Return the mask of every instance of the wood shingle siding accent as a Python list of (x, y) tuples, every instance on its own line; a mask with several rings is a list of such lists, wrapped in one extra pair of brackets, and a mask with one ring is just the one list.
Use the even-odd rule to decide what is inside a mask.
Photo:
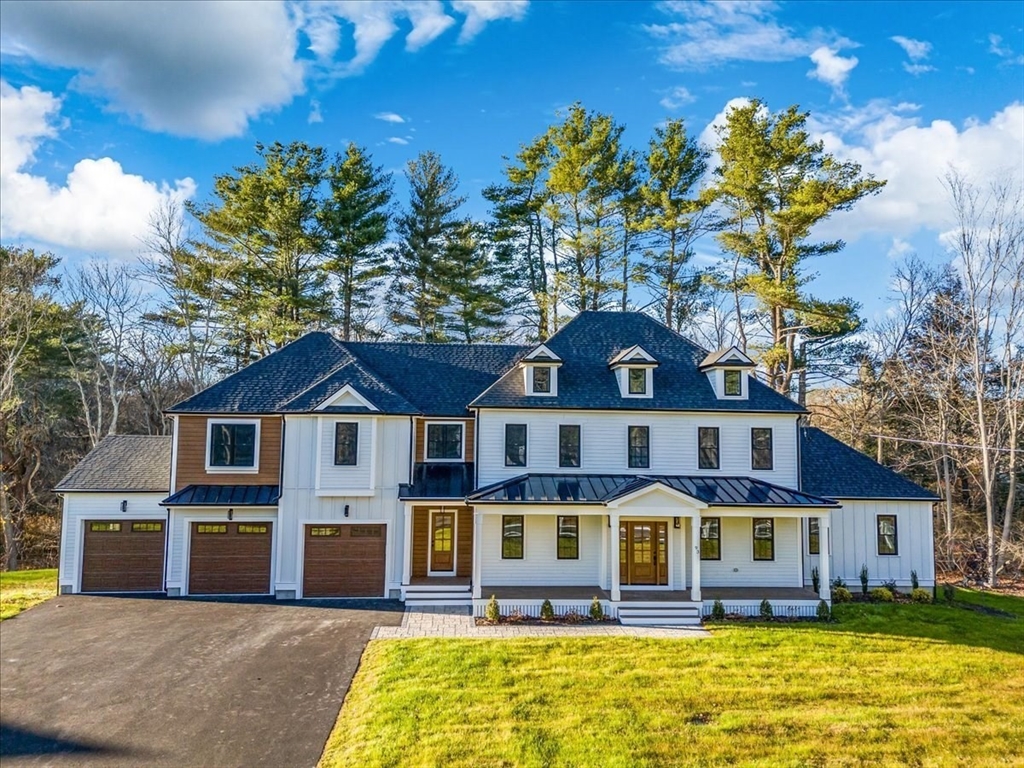
[(412, 577), (426, 577), (428, 572), (429, 544), (429, 510), (425, 507), (416, 507), (413, 514)]
[(472, 418), (467, 420), (445, 418), (416, 417), (415, 425), (414, 461), (419, 462), (428, 461), (425, 450), (426, 442), (426, 424), (435, 422), (452, 423), (464, 423), (464, 455), (462, 460), (466, 462), (474, 462), (475, 448), (475, 422)]
[[(280, 480), (280, 462), (282, 431), (282, 419), (276, 416), (260, 417), (259, 471), (255, 473), (249, 472), (222, 472), (210, 473), (206, 471), (207, 437), (207, 421), (223, 419), (229, 421), (237, 416), (183, 415), (178, 416), (177, 453), (177, 463), (173, 493), (191, 484), (242, 485), (277, 485)], [(239, 414), (238, 418), (250, 418)]]
[(458, 508), (457, 517), (457, 574), (463, 576), (470, 575), (472, 571), (472, 557), (474, 514), (472, 508)]
[(469, 576), (472, 572), (473, 520), (473, 509), (466, 507), (455, 507), (447, 505), (414, 507), (412, 541), (412, 577), (428, 577), (430, 550), (430, 510), (444, 509), (456, 513), (456, 563), (455, 573), (459, 576)]

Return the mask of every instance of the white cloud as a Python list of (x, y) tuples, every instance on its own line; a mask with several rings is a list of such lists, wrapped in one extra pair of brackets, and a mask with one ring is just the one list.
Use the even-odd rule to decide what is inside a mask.
[(164, 200), (191, 198), (197, 187), (191, 178), (176, 180), (173, 186), (149, 181), (140, 176), (126, 173), (118, 162), (108, 157), (78, 161), (62, 185), (51, 184), (43, 177), (30, 173), (38, 148), (44, 140), (58, 137), (61, 100), (31, 85), (17, 89), (0, 79), (0, 123), (5, 128), (0, 135), (0, 237), (5, 241), (26, 238), (51, 245), (99, 252), (105, 255), (126, 255), (140, 248), (139, 238), (146, 234), (150, 215)]
[(319, 124), (323, 122), (323, 118), (321, 110), (321, 105), (319, 101), (315, 99), (310, 101), (310, 111), (307, 120), (308, 124)]
[(79, 72), (72, 82), (75, 88), (103, 96), (114, 109), (137, 117), (147, 129), (214, 140), (244, 133), (250, 119), (283, 106), (304, 90), (304, 65), (295, 58), (297, 45), (296, 24), (286, 6), (280, 2), (230, 3), (46, 3), (13, 1), (4, 3), (4, 21), (0, 44), (4, 52), (53, 66), (69, 68)]
[(887, 257), (892, 260), (898, 260), (910, 254), (915, 252), (915, 248), (907, 241), (899, 237), (894, 237), (892, 241), (892, 245), (887, 253)]
[(808, 76), (825, 83), (831, 87), (834, 93), (841, 96), (845, 94), (844, 87), (850, 73), (858, 65), (858, 59), (854, 57), (845, 57), (838, 55), (838, 51), (824, 46), (812, 51), (810, 58), (815, 65), (815, 69), (808, 71)]
[(661, 106), (668, 110), (677, 110), (688, 104), (693, 103), (696, 99), (686, 87), (678, 86), (674, 88), (665, 96), (659, 102)]
[(670, 0), (659, 5), (662, 10), (678, 21), (662, 24), (645, 25), (645, 29), (655, 38), (664, 42), (660, 61), (672, 67), (682, 69), (702, 69), (731, 61), (779, 62), (809, 56), (823, 45), (838, 49), (854, 45), (850, 41), (820, 29), (813, 29), (804, 36), (780, 24), (773, 18), (778, 4), (761, 0), (737, 0), (733, 2), (691, 2), (683, 0)]
[(993, 33), (988, 36), (989, 44), (989, 52), (1003, 59), (1005, 64), (1024, 64), (1024, 54), (1016, 55), (1012, 48), (1003, 44), (1003, 36)]
[(400, 145), (409, 145), (409, 139), (407, 138), (391, 136), (385, 140), (389, 143)]
[(901, 36), (894, 36), (889, 39), (901, 47), (912, 61), (918, 61), (927, 59), (931, 53), (932, 47), (931, 43)]
[(923, 64), (907, 62), (903, 62), (902, 66), (905, 71), (915, 76), (937, 70), (934, 66)]
[(405, 118), (398, 114), (393, 112), (381, 112), (374, 115), (375, 119), (390, 123), (401, 124), (406, 122)]
[(452, 0), (452, 8), (457, 12), (466, 16), (459, 38), (459, 43), (465, 43), (471, 40), (483, 30), (489, 22), (503, 19), (520, 20), (525, 16), (530, 0)]

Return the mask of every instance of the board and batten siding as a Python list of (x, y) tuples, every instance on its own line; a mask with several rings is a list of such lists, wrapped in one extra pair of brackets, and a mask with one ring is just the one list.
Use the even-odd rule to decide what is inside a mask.
[(602, 544), (603, 538), (602, 529), (608, 525), (604, 516), (580, 516), (579, 560), (558, 560), (557, 555), (557, 521), (555, 515), (524, 515), (524, 558), (515, 560), (501, 558), (502, 515), (485, 514), (482, 519), (481, 581), (485, 595), (488, 586), (600, 586), (602, 572), (602, 561), (607, 562), (607, 552)]
[[(226, 414), (222, 416), (194, 415), (181, 414), (177, 417), (176, 448), (175, 492), (189, 485), (277, 485), (280, 480), (280, 463), (282, 432), (282, 419), (277, 416), (256, 417), (243, 414)], [(208, 421), (230, 421), (240, 419), (260, 419), (260, 435), (258, 472), (206, 472)]]
[[(165, 520), (167, 512), (158, 504), (166, 497), (167, 493), (143, 493), (120, 491), (116, 492), (68, 492), (64, 494), (60, 543), (59, 584), (58, 588), (61, 593), (80, 591), (81, 582), (81, 570), (83, 547), (84, 522), (88, 520)], [(121, 512), (120, 505), (125, 499), (128, 503), (126, 512)]]
[[(753, 517), (721, 517), (721, 560), (701, 560), (701, 587), (721, 586), (793, 587), (801, 587), (799, 533), (801, 520), (797, 518), (774, 518), (774, 561), (754, 561), (753, 556)], [(703, 517), (714, 517), (710, 512)]]
[[(370, 417), (326, 416), (319, 419), (319, 450), (317, 454), (319, 461), (319, 490), (357, 490), (368, 491), (373, 489), (371, 483), (373, 470), (374, 432), (376, 419)], [(355, 466), (338, 466), (334, 464), (335, 451), (336, 423), (357, 423), (357, 457)]]
[[(621, 413), (590, 411), (545, 411), (541, 412), (482, 409), (479, 416), (478, 487), (527, 473), (576, 473), (693, 475), (750, 476), (791, 488), (797, 487), (797, 419), (792, 415), (698, 413)], [(581, 468), (558, 467), (558, 430), (560, 423), (581, 425)], [(506, 467), (504, 463), (504, 442), (505, 424), (527, 424), (527, 467)], [(627, 427), (650, 426), (650, 469), (629, 469), (627, 457)], [(718, 427), (720, 431), (720, 468), (716, 470), (698, 469), (697, 435), (699, 427)], [(773, 429), (773, 470), (751, 470), (751, 427), (769, 427)]]
[[(867, 565), (871, 587), (886, 581), (895, 581), (899, 587), (911, 587), (911, 571), (916, 571), (921, 587), (932, 587), (935, 583), (933, 524), (933, 504), (926, 501), (839, 499), (842, 508), (831, 512), (832, 545), (832, 578), (841, 577), (853, 591), (860, 589), (860, 572), (862, 565)], [(897, 521), (898, 555), (877, 555), (877, 515), (895, 514)], [(804, 543), (805, 582), (811, 584), (811, 569), (819, 564), (820, 556), (807, 554)]]
[[(286, 416), (287, 437), (284, 455), (282, 494), (279, 503), (279, 520), (275, 534), (278, 538), (275, 588), (281, 594), (295, 593), (301, 587), (303, 524), (319, 522), (351, 523), (370, 522), (387, 524), (387, 557), (386, 580), (389, 589), (400, 589), (402, 571), (404, 508), (398, 499), (398, 484), (409, 482), (410, 465), (411, 425), (409, 417), (368, 416), (365, 421), (376, 421), (376, 430), (360, 428), (360, 463), (365, 449), (373, 452), (375, 482), (371, 495), (317, 495), (316, 486), (317, 465), (320, 461), (333, 463), (333, 421), (353, 421), (350, 417), (336, 416), (324, 417), (323, 432), (331, 437), (329, 441), (318, 435), (318, 416)], [(370, 441), (370, 432), (375, 434), (375, 441)], [(330, 442), (326, 457), (322, 455)], [(345, 517), (346, 505), (350, 514)]]

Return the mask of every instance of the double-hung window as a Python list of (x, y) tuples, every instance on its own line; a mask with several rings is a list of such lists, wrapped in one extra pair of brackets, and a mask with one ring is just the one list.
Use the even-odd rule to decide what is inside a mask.
[(505, 424), (505, 466), (514, 467), (527, 467), (527, 424)]
[(501, 555), (502, 559), (524, 559), (524, 517), (520, 515), (510, 516), (502, 516), (502, 548)]
[(773, 449), (772, 428), (751, 428), (751, 465), (753, 470), (773, 470)]
[(753, 518), (753, 560), (758, 561), (769, 561), (774, 560), (774, 518)]
[(719, 428), (715, 427), (699, 427), (698, 432), (699, 454), (699, 469), (719, 469), (720, 465), (719, 452)]
[(435, 423), (427, 425), (426, 460), (436, 460), (459, 461), (463, 459), (463, 425), (459, 423)]
[(335, 426), (335, 441), (334, 464), (338, 466), (356, 466), (358, 453), (358, 422), (337, 422)]
[(877, 515), (876, 519), (877, 523), (877, 551), (880, 556), (884, 555), (893, 556), (898, 555), (898, 546), (897, 519), (895, 515), (886, 514), (888, 515)]
[(557, 516), (557, 559), (579, 559), (579, 516)]
[(581, 464), (581, 425), (564, 425), (559, 425), (559, 467), (568, 468), (579, 468)]
[(629, 368), (627, 372), (628, 374), (628, 393), (632, 395), (642, 395), (647, 394), (647, 371), (643, 368)]
[(258, 427), (255, 421), (231, 421), (217, 422), (209, 423), (208, 468), (236, 468), (240, 470), (256, 468)]
[(650, 468), (650, 428), (646, 426), (628, 426), (628, 468)]
[(742, 373), (738, 370), (724, 370), (724, 395), (731, 397), (738, 397), (742, 396)]
[(721, 560), (721, 522), (720, 518), (715, 517), (713, 518), (702, 518), (700, 529), (700, 560)]

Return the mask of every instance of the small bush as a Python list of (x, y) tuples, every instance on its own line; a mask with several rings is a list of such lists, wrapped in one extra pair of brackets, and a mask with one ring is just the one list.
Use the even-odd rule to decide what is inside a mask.
[(878, 587), (870, 591), (870, 597), (873, 602), (882, 602), (889, 603), (894, 602), (894, 597), (892, 592), (885, 587)]
[(585, 619), (584, 615), (582, 614), (574, 608), (570, 608), (561, 616), (566, 623), (582, 623)]
[(830, 621), (832, 617), (831, 612), (831, 608), (825, 600), (820, 600), (817, 607), (817, 619), (820, 621), (826, 622)]
[(918, 575), (916, 570), (912, 570), (910, 575), (912, 591), (918, 590), (920, 587)]
[(951, 604), (955, 601), (955, 588), (953, 584), (944, 584), (942, 588), (943, 593), (943, 597), (946, 603)]
[(820, 575), (818, 567), (813, 567), (811, 572), (812, 584), (813, 591), (816, 593), (820, 593)]
[(898, 595), (900, 591), (897, 584), (895, 580), (882, 581), (881, 586), (889, 590), (894, 596)]
[(834, 603), (847, 603), (852, 601), (852, 594), (846, 587), (840, 586), (832, 589), (832, 599)]
[(552, 604), (549, 599), (545, 599), (542, 604), (540, 610), (540, 619), (549, 621), (555, 619), (555, 613)]
[(833, 590), (843, 588), (841, 589), (846, 589), (847, 585), (845, 581), (840, 577), (835, 577), (831, 582), (831, 587)]
[(724, 620), (725, 616), (725, 610), (724, 605), (720, 599), (716, 599), (713, 604), (711, 612), (711, 618), (717, 621)]
[(932, 594), (927, 590), (917, 587), (912, 590), (911, 597), (912, 601), (916, 603), (932, 603)]
[(485, 617), (488, 621), (499, 622), (501, 617), (499, 602), (493, 594), (485, 609)]
[(603, 607), (599, 599), (595, 596), (592, 600), (589, 613), (592, 620), (597, 621), (602, 621), (605, 617)]
[(859, 576), (862, 587), (862, 594), (867, 595), (869, 592), (868, 583), (869, 585), (869, 573), (866, 564), (862, 564)]
[(760, 617), (767, 620), (773, 618), (773, 609), (771, 603), (767, 599), (763, 599), (760, 604), (759, 611)]

